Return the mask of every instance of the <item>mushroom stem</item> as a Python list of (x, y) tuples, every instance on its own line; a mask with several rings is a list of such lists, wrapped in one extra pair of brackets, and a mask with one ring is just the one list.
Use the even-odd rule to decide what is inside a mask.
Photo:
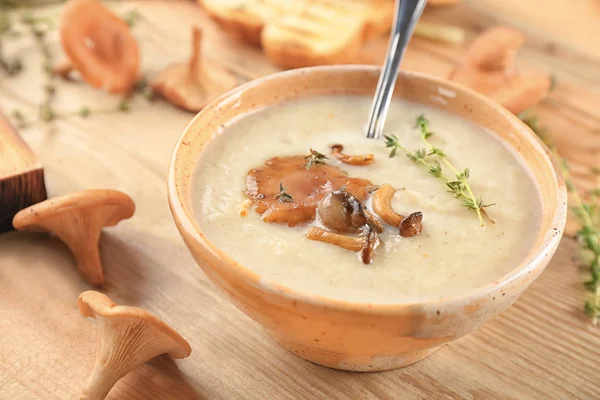
[(79, 272), (86, 281), (93, 285), (102, 285), (104, 281), (104, 276), (99, 253), (99, 245), (100, 231), (92, 231), (89, 227), (80, 231), (80, 241), (74, 240), (67, 238), (59, 237), (63, 242), (67, 243), (75, 259), (77, 267)]
[(392, 226), (398, 227), (404, 218), (404, 217), (394, 211), (391, 205), (391, 200), (396, 191), (394, 187), (388, 184), (381, 185), (374, 193), (372, 200), (372, 206), (373, 210), (383, 221)]
[(80, 396), (80, 400), (101, 400), (105, 398), (116, 383), (126, 372), (122, 373), (114, 369), (109, 369), (104, 365), (96, 364), (87, 380)]
[(199, 81), (199, 76), (201, 73), (201, 56), (200, 58), (201, 50), (201, 46), (202, 38), (203, 34), (201, 29), (197, 27), (193, 27), (192, 34), (192, 51), (191, 56), (189, 62), (189, 69), (190, 75), (194, 81)]
[(70, 74), (73, 70), (74, 69), (70, 61), (71, 60), (63, 60), (55, 65), (52, 69), (52, 74), (60, 77), (66, 80), (70, 80)]
[(324, 229), (312, 226), (306, 231), (306, 237), (309, 239), (333, 244), (348, 250), (357, 252), (362, 250), (365, 245), (366, 241), (365, 237), (353, 237), (337, 234)]

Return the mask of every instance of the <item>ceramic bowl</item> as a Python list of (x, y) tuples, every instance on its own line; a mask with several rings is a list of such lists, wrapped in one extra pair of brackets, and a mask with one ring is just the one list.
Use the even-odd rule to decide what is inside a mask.
[(523, 262), (506, 275), (476, 290), (454, 297), (427, 302), (384, 305), (347, 302), (301, 293), (265, 279), (232, 259), (213, 244), (197, 224), (192, 203), (192, 189), (199, 156), (220, 126), (242, 114), (287, 100), (319, 94), (373, 94), (380, 68), (363, 66), (328, 66), (293, 70), (268, 76), (248, 83), (226, 94), (208, 106), (193, 119), (177, 142), (171, 161), (168, 184), (170, 206), (177, 226), (193, 257), (206, 274), (238, 308), (263, 326), (271, 337), (286, 349), (305, 359), (324, 366), (348, 371), (377, 371), (406, 366), (429, 355), (441, 346), (461, 337), (510, 306), (544, 270), (558, 246), (566, 220), (566, 188), (560, 173), (548, 150), (526, 125), (513, 115), (492, 101), (468, 89), (447, 81), (417, 73), (400, 73), (394, 96), (446, 110), (485, 127), (499, 137), (524, 158), (539, 186), (543, 205), (543, 221), (533, 246)]

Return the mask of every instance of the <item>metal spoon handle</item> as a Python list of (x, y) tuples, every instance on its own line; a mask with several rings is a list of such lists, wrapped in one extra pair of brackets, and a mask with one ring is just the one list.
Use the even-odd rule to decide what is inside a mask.
[(380, 138), (384, 125), (392, 95), (397, 79), (399, 66), (410, 38), (428, 0), (396, 0), (396, 11), (394, 25), (390, 38), (387, 55), (383, 69), (380, 75), (371, 109), (367, 131), (367, 138)]

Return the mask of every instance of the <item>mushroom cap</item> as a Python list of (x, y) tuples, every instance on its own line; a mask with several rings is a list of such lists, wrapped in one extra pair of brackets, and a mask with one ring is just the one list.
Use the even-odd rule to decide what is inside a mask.
[(73, 65), (87, 83), (94, 87), (104, 89), (112, 93), (126, 93), (131, 90), (137, 79), (140, 66), (138, 45), (131, 33), (127, 24), (98, 1), (94, 0), (70, 0), (64, 5), (60, 28), (60, 37), (62, 45)]
[(94, 215), (101, 226), (113, 226), (123, 219), (129, 218), (135, 213), (135, 205), (133, 201), (127, 194), (114, 190), (95, 189), (75, 192), (43, 201), (18, 212), (13, 219), (14, 229), (41, 232), (51, 230), (56, 227), (55, 223), (58, 218), (76, 212), (87, 212)]
[(191, 345), (180, 334), (159, 318), (153, 314), (141, 308), (128, 306), (120, 306), (113, 302), (108, 296), (96, 291), (86, 291), (81, 293), (78, 299), (78, 305), (81, 316), (90, 317), (95, 319), (99, 316), (106, 319), (115, 319), (120, 318), (144, 321), (147, 326), (151, 328), (158, 338), (164, 339), (168, 344), (170, 349), (166, 352), (173, 358), (178, 359), (188, 357), (191, 353)]
[[(368, 188), (373, 185), (369, 180), (349, 177), (346, 172), (335, 166), (327, 164), (315, 164), (309, 169), (304, 168), (308, 160), (303, 156), (289, 156), (285, 157), (274, 157), (268, 160), (262, 165), (249, 171), (246, 177), (246, 195), (253, 200), (255, 211), (262, 216), (263, 221), (270, 223), (284, 223), (291, 227), (311, 221), (315, 218), (317, 205), (321, 199), (334, 190), (338, 190), (343, 186), (347, 186), (347, 191), (361, 201), (365, 201), (368, 196)], [(280, 184), (287, 188), (287, 193), (293, 198), (293, 202), (280, 202), (277, 197), (280, 191)]]

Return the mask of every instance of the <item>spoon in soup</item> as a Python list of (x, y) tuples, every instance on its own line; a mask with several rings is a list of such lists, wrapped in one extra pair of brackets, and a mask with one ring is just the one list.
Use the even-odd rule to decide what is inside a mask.
[(366, 137), (373, 139), (378, 139), (381, 135), (396, 82), (398, 74), (399, 66), (415, 27), (425, 7), (427, 0), (396, 0), (396, 10), (395, 14), (394, 27), (391, 33), (385, 62), (378, 81), (373, 102), (371, 108)]

